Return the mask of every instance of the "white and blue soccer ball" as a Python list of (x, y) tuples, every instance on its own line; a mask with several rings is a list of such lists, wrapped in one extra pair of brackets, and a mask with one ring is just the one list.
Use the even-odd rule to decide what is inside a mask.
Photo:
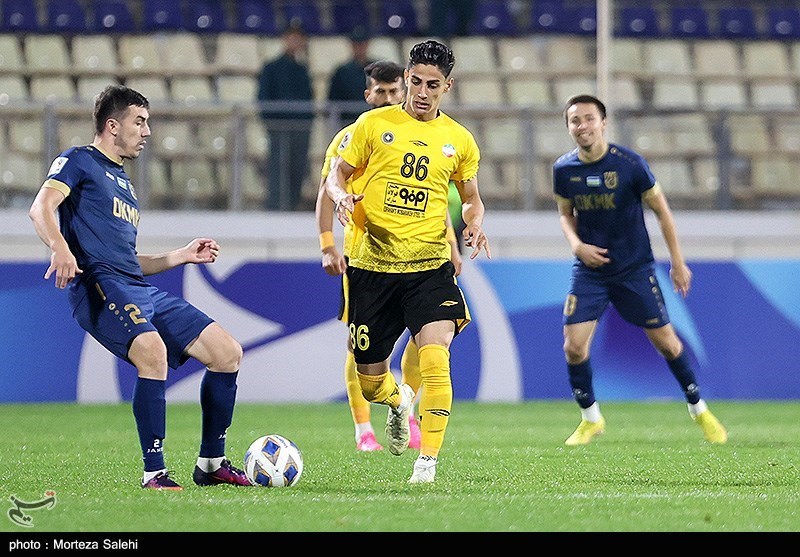
[(244, 470), (248, 479), (254, 486), (269, 487), (289, 487), (294, 485), (299, 481), (302, 474), (304, 465), (302, 453), (295, 443), (280, 434), (270, 434), (257, 438), (247, 450), (244, 457)]

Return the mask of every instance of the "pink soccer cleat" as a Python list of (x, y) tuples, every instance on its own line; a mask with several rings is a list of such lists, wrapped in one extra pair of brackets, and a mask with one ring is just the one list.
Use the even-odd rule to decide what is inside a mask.
[(415, 449), (419, 450), (421, 443), (421, 433), (418, 421), (416, 417), (413, 413), (409, 415), (409, 427), (410, 431), (409, 448)]
[(364, 432), (361, 436), (357, 444), (357, 450), (367, 452), (382, 450), (384, 448), (378, 442), (373, 432)]

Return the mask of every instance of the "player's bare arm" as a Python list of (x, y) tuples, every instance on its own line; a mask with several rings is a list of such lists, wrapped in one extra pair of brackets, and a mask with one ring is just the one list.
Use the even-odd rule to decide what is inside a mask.
[(171, 251), (158, 254), (137, 254), (144, 276), (156, 274), (185, 264), (198, 264), (213, 263), (219, 255), (220, 245), (211, 238), (195, 238), (185, 246)]
[(325, 186), (328, 197), (333, 201), (335, 209), (334, 210), (340, 223), (344, 226), (349, 222), (350, 216), (354, 210), (355, 204), (363, 198), (363, 194), (359, 194), (347, 193), (346, 182), (356, 169), (340, 157), (338, 157), (336, 162), (332, 165), (332, 169), (325, 181)]
[(455, 183), (462, 201), (462, 217), (466, 226), (462, 234), (464, 239), (465, 245), (473, 249), (469, 259), (475, 259), (483, 249), (486, 253), (487, 257), (491, 259), (491, 253), (488, 238), (482, 228), (483, 221), (485, 212), (485, 208), (478, 189), (477, 176), (469, 180), (463, 181), (456, 181)]
[(645, 196), (644, 200), (655, 214), (670, 255), (671, 268), (670, 275), (674, 291), (678, 293), (685, 298), (688, 294), (691, 284), (692, 274), (683, 256), (678, 238), (673, 216), (666, 197), (660, 187), (656, 187), (654, 193)]
[(37, 194), (29, 210), (29, 216), (39, 237), (51, 250), (51, 262), (43, 278), (48, 279), (55, 272), (55, 286), (61, 289), (65, 288), (77, 275), (83, 272), (78, 266), (77, 262), (60, 230), (56, 213), (57, 208), (66, 198), (60, 190), (48, 187), (42, 187)]
[[(333, 236), (333, 223), (334, 203), (327, 194), (325, 186), (325, 178), (321, 178), (318, 190), (318, 194), (315, 207), (315, 215), (319, 233), (320, 243), (320, 247), (322, 254), (322, 266), (326, 273), (332, 276), (342, 275), (346, 269), (346, 265), (344, 257), (337, 249)], [(336, 168), (333, 163), (331, 169)]]
[(610, 262), (610, 260), (607, 256), (608, 250), (600, 247), (582, 242), (577, 232), (577, 221), (574, 211), (573, 203), (569, 200), (560, 198), (557, 200), (560, 224), (562, 231), (570, 246), (572, 253), (589, 268), (597, 268)]

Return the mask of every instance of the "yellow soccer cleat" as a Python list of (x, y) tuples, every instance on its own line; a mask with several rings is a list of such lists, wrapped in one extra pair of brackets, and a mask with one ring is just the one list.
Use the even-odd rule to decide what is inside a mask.
[(565, 441), (565, 445), (571, 446), (584, 445), (588, 444), (595, 436), (604, 433), (606, 423), (604, 418), (601, 417), (599, 422), (591, 422), (583, 419), (571, 436)]
[(723, 444), (727, 442), (728, 436), (725, 428), (711, 412), (710, 410), (706, 410), (695, 417), (694, 416), (694, 421), (699, 425), (703, 432), (705, 439), (712, 444)]

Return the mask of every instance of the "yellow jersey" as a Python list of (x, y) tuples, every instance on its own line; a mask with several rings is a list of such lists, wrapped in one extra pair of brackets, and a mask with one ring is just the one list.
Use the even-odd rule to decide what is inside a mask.
[(354, 225), (349, 264), (355, 267), (378, 272), (403, 273), (435, 269), (450, 260), (451, 248), (446, 238), (446, 214), (448, 210), (448, 195), (450, 180), (466, 181), (476, 177), (481, 154), (473, 135), (463, 126), (442, 112), (432, 121), (420, 121), (408, 114), (400, 104), (371, 110), (362, 114), (354, 123), (350, 132), (343, 135), (338, 154), (361, 174), (349, 185), (354, 194), (364, 194), (364, 198), (356, 204), (352, 219)]

